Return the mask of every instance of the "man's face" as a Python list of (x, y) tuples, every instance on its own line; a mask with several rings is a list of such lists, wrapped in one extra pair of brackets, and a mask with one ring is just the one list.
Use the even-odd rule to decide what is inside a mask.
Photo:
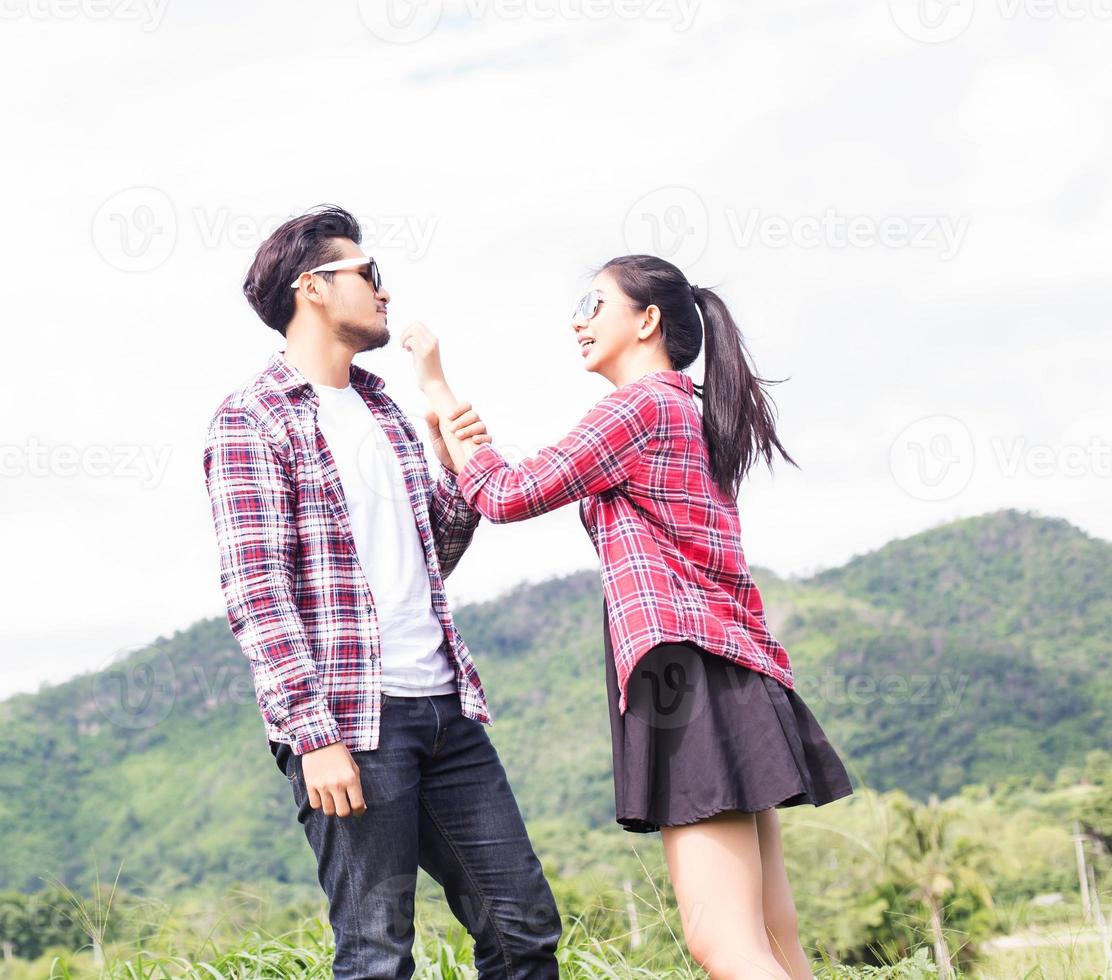
[[(372, 350), (385, 346), (389, 340), (387, 306), (391, 298), (384, 285), (377, 295), (370, 280), (369, 266), (333, 271), (331, 283), (321, 281), (320, 286), (325, 308), (339, 339), (357, 352)], [(340, 251), (336, 258), (358, 257), (366, 253), (350, 239), (336, 239), (335, 243)]]

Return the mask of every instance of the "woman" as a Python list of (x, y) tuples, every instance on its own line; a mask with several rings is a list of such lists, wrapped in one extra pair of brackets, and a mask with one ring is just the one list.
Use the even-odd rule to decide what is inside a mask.
[[(449, 425), (446, 442), (459, 469), (458, 482), (467, 502), (495, 523), (525, 519), (578, 500), (582, 520), (600, 556), (617, 821), (632, 833), (660, 831), (690, 954), (715, 978), (812, 976), (797, 933), (794, 904), (784, 865), (776, 808), (809, 803), (817, 807), (853, 793), (845, 768), (798, 693), (787, 653), (771, 634), (742, 550), (736, 497), (740, 481), (759, 455), (771, 466), (773, 448), (795, 465), (776, 437), (770, 405), (730, 313), (714, 291), (691, 285), (677, 267), (659, 258), (634, 254), (609, 261), (599, 272), (575, 312), (572, 326), (587, 370), (601, 374), (615, 386), (564, 439), (512, 468), (491, 444), (471, 441), (476, 424)], [(402, 344), (413, 353), (419, 382), (440, 418), (451, 419), (455, 402), (442, 373), (436, 339), (418, 324), (403, 333)], [(705, 383), (699, 388), (685, 374), (705, 342)]]

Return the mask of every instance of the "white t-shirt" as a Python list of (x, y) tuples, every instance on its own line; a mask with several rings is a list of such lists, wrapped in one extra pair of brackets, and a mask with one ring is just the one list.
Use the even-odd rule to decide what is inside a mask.
[(400, 463), (390, 441), (359, 393), (350, 385), (341, 389), (314, 383), (319, 400), (317, 422), (335, 461), (342, 485), (358, 559), (370, 587), (381, 632), (381, 660), (383, 691), (394, 696), (443, 695), (457, 690), (454, 668), (447, 655), (444, 630), (433, 608), (426, 558)]

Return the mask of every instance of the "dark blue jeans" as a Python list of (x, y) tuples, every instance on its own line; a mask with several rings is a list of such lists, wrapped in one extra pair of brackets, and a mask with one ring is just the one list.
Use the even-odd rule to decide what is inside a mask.
[(337, 944), (332, 973), (337, 980), (411, 978), (415, 967), (412, 955), (414, 895), (418, 865), (443, 887), (451, 910), (475, 940), (474, 959), (482, 980), (559, 977), (554, 954), (561, 931), (559, 914), (501, 763), (483, 724), (462, 715), (457, 693), (434, 696), (383, 698), (379, 749), (351, 753), (360, 770), (366, 812), (358, 816), (329, 816), (310, 806), (302, 772), (302, 758), (275, 744), (276, 760), (290, 781), (299, 819), (318, 861), (318, 878), (330, 904), (329, 916)]

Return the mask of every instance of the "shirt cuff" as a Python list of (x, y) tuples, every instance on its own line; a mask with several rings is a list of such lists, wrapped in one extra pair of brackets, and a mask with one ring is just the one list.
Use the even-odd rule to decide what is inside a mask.
[(328, 708), (322, 705), (311, 709), (288, 719), (287, 730), (291, 739), (293, 750), (296, 755), (301, 755), (343, 740), (339, 727)]
[(454, 495), (458, 490), (458, 483), (456, 473), (447, 467), (441, 465), (441, 470), (440, 479), (445, 489)]
[(495, 470), (509, 465), (504, 457), (489, 443), (483, 443), (462, 467), (456, 479), (464, 498), (470, 507), (477, 510), (475, 502), (482, 485), (488, 475)]

